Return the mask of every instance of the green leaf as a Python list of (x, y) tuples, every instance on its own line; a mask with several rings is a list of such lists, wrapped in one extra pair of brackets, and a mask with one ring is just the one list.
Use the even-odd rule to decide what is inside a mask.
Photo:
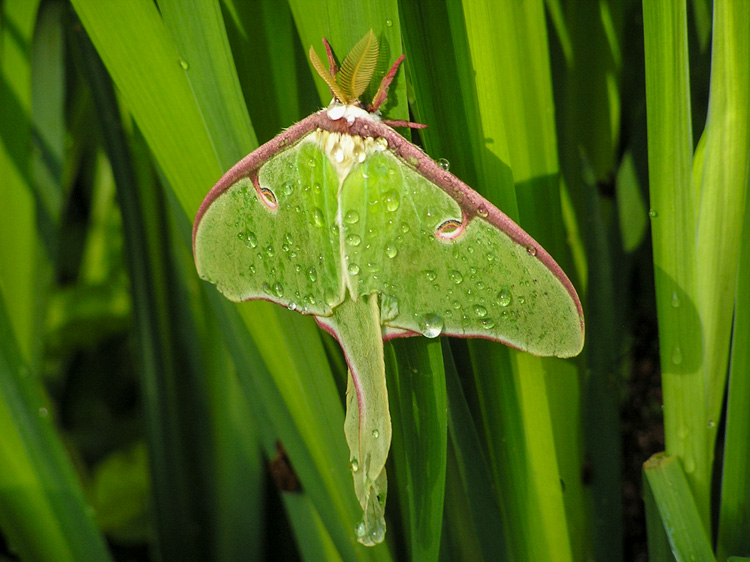
[(698, 560), (709, 562), (715, 560), (705, 528), (678, 457), (660, 453), (651, 457), (644, 465), (644, 477), (648, 479), (648, 484), (655, 501), (661, 521), (668, 538), (673, 553), (677, 561)]

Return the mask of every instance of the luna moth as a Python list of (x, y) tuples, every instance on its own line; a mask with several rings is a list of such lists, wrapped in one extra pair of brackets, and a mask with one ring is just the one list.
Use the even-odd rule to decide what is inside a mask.
[(378, 56), (378, 42), (371, 30), (349, 53), (338, 70), (326, 40), (329, 73), (311, 46), (311, 63), (333, 92), (331, 105), (298, 122), (238, 162), (212, 187), (198, 210), (193, 229), (193, 250), (198, 273), (232, 301), (264, 299), (311, 316), (340, 343), (349, 368), (344, 426), (356, 496), (363, 510), (363, 520), (355, 525), (355, 535), (365, 546), (380, 543), (385, 535), (386, 461), (392, 437), (385, 376), (383, 342), (392, 338), (421, 335), (488, 338), (539, 356), (571, 357), (581, 352), (584, 336), (583, 312), (574, 287), (550, 254), (502, 212), (392, 128), (419, 124), (384, 120), (379, 112), (403, 55), (392, 65), (368, 107), (358, 101), (372, 79)]

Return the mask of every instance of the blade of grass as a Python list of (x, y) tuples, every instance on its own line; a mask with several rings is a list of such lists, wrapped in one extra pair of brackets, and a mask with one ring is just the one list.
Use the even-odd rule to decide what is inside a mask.
[(697, 279), (695, 247), (696, 218), (691, 180), (692, 148), (686, 9), (684, 3), (674, 4), (643, 0), (646, 77), (649, 175), (652, 225), (652, 237), (661, 359), (666, 450), (668, 455), (678, 455), (683, 461), (694, 497), (705, 526), (709, 528), (710, 454), (706, 420), (699, 412), (706, 412), (704, 376), (701, 367), (704, 352), (701, 339), (702, 329), (696, 308), (697, 296)]
[[(502, 523), (491, 474), (476, 426), (470, 412), (449, 346), (444, 344), (443, 351), (448, 399), (448, 418), (453, 461), (460, 475), (461, 495), (466, 503), (471, 522), (462, 520), (461, 525), (471, 526), (484, 560), (510, 560), (502, 529)], [(460, 495), (454, 489), (453, 493)], [(471, 559), (463, 557), (458, 559)]]
[(393, 437), (390, 455), (396, 467), (395, 474), (409, 559), (429, 562), (438, 560), (443, 520), (447, 442), (447, 405), (441, 347), (439, 340), (430, 342), (417, 340), (420, 345), (396, 339), (386, 349), (389, 399), (393, 428)]
[(159, 0), (158, 5), (166, 27), (180, 55), (179, 64), (185, 71), (210, 138), (212, 139), (217, 159), (223, 169), (228, 169), (251, 147), (257, 146), (258, 142), (247, 112), (232, 57), (219, 3), (206, 0)]
[(35, 306), (37, 238), (35, 226), (35, 212), (31, 176), (31, 155), (27, 148), (31, 143), (31, 54), (34, 25), (39, 1), (12, 0), (2, 4), (2, 26), (0, 30), (0, 113), (0, 175), (3, 185), (0, 195), (0, 203), (3, 209), (12, 210), (0, 224), (0, 291), (0, 295), (10, 304), (7, 312), (24, 360), (32, 365), (36, 362), (36, 346), (34, 335), (36, 328)]
[(553, 43), (553, 67), (555, 81), (560, 159), (566, 194), (570, 199), (575, 217), (572, 221), (573, 245), (583, 297), (587, 328), (585, 352), (587, 375), (584, 381), (582, 414), (586, 456), (591, 468), (591, 537), (596, 558), (621, 559), (623, 551), (614, 547), (612, 537), (622, 536), (620, 475), (622, 458), (619, 434), (619, 391), (617, 373), (620, 368), (618, 342), (622, 340), (618, 329), (624, 322), (619, 318), (624, 309), (615, 305), (626, 300), (618, 291), (617, 277), (626, 277), (630, 266), (627, 260), (618, 261), (612, 250), (616, 245), (610, 200), (600, 195), (597, 182), (610, 182), (614, 170), (620, 123), (620, 100), (618, 88), (621, 64), (620, 5), (615, 2), (582, 3), (568, 2), (556, 25), (560, 47)]
[(647, 537), (647, 541), (649, 560), (657, 560), (665, 562), (675, 562), (675, 557), (672, 552), (662, 519), (648, 479), (644, 477), (643, 482), (643, 498), (645, 506), (645, 513)]
[[(179, 357), (185, 357), (175, 333), (175, 326), (179, 325), (173, 299), (175, 283), (164, 202), (154, 183), (136, 177), (126, 139), (119, 126), (119, 110), (112, 85), (96, 53), (85, 35), (77, 34), (84, 71), (87, 76), (103, 129), (106, 149), (112, 166), (125, 235), (125, 246), (132, 288), (134, 312), (140, 360), (140, 378), (145, 413), (155, 505), (159, 554), (165, 560), (201, 560), (210, 555), (211, 541), (206, 535), (211, 527), (202, 517), (206, 510), (198, 503), (203, 495), (194, 493), (196, 488), (200, 489), (200, 464), (191, 459), (203, 459), (208, 456), (200, 453), (200, 443), (191, 432), (190, 420), (205, 419), (201, 397), (192, 395), (193, 375), (188, 365), (180, 364)], [(195, 528), (198, 532), (185, 532)]]
[(674, 555), (678, 561), (686, 561), (697, 560), (709, 562), (715, 560), (702, 518), (695, 502), (687, 479), (677, 456), (670, 456), (660, 453), (651, 457), (644, 465), (644, 476), (647, 480)]
[(750, 34), (747, 27), (739, 22), (750, 21), (750, 4), (718, 0), (714, 5), (714, 23), (711, 70), (711, 84), (701, 185), (701, 194), (697, 238), (698, 282), (697, 305), (703, 329), (703, 367), (706, 379), (707, 404), (706, 419), (702, 419), (708, 429), (708, 451), (713, 452), (724, 396), (733, 317), (737, 267), (741, 245), (743, 220), (750, 178), (750, 80)]
[[(746, 205), (740, 249), (737, 280), (735, 286), (734, 330), (733, 330), (727, 402), (721, 496), (717, 545), (717, 559), (722, 560), (730, 554), (750, 552), (750, 505), (750, 410), (747, 406), (747, 400), (750, 395), (750, 293), (747, 289), (750, 285), (750, 205)], [(750, 120), (744, 107), (746, 135), (750, 128)], [(737, 64), (748, 64), (736, 57)], [(742, 108), (738, 108), (738, 113), (742, 115)], [(746, 186), (750, 185), (746, 178)]]
[[(484, 138), (494, 139), (484, 150), (485, 158), (496, 158), (508, 164), (512, 170), (520, 224), (565, 266), (567, 259), (559, 196), (557, 151), (544, 9), (542, 2), (520, 5), (514, 2), (498, 2), (483, 4), (467, 2), (463, 7), (472, 66), (477, 70), (476, 88), (478, 106)], [(523, 477), (536, 495), (536, 506), (528, 515), (533, 531), (527, 535), (525, 548), (542, 558), (553, 556), (563, 561), (573, 555), (571, 537), (581, 537), (581, 533), (570, 534), (572, 529), (585, 526), (581, 520), (567, 519), (582, 516), (582, 491), (579, 478), (580, 444), (576, 444), (578, 429), (578, 382), (575, 370), (558, 361), (541, 359), (510, 351), (510, 357), (517, 390), (529, 467)], [(503, 185), (486, 179), (485, 192), (495, 204), (503, 202), (501, 192), (486, 189), (491, 185)], [(547, 385), (547, 376), (560, 378), (555, 386), (559, 392), (551, 393)], [(561, 478), (566, 484), (567, 510), (560, 485)], [(494, 49), (487, 49), (499, 36), (503, 43)], [(561, 467), (575, 467), (572, 474), (559, 472)]]
[[(0, 474), (0, 527), (14, 549), (23, 559), (53, 562), (82, 560), (103, 561), (111, 560), (103, 538), (94, 524), (91, 509), (84, 498), (80, 485), (62, 442), (56, 433), (40, 381), (31, 371), (23, 359), (9, 320), (4, 298), (0, 297), (0, 423), (4, 429), (0, 446), (0, 463), (4, 467)], [(4, 283), (6, 276), (0, 276), (0, 283)]]
[(300, 53), (299, 44), (288, 3), (269, 0), (258, 2), (247, 2), (232, 0), (221, 3), (225, 10), (225, 21), (238, 75), (250, 116), (259, 138), (263, 141), (270, 139), (280, 131), (304, 116), (301, 100), (310, 93), (315, 101), (310, 113), (318, 103), (311, 75), (306, 83), (300, 83), (298, 75), (298, 60), (302, 59), (305, 73), (309, 72), (304, 53)]
[(65, 55), (63, 29), (65, 6), (62, 2), (49, 2), (42, 5), (39, 13), (32, 54), (32, 109), (34, 149), (33, 172), (38, 227), (40, 236), (52, 261), (57, 257), (57, 234), (63, 202), (62, 175), (66, 129), (64, 116), (65, 94)]

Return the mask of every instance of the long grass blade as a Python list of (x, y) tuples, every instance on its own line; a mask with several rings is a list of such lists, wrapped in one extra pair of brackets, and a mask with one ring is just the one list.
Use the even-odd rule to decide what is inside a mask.
[(643, 0), (648, 134), (648, 150), (653, 249), (664, 404), (665, 439), (667, 454), (681, 456), (699, 511), (707, 528), (709, 523), (709, 500), (711, 465), (706, 419), (695, 412), (706, 412), (704, 375), (701, 366), (704, 352), (701, 335), (702, 330), (697, 311), (697, 281), (695, 240), (696, 216), (692, 178), (692, 134), (687, 41), (686, 5)]
[(665, 531), (675, 558), (679, 561), (699, 560), (709, 562), (715, 560), (704, 525), (678, 457), (658, 454), (651, 457), (644, 465), (644, 474), (654, 498)]
[(705, 151), (702, 167), (701, 192), (697, 236), (698, 283), (697, 306), (703, 330), (703, 367), (706, 379), (707, 405), (705, 424), (708, 429), (709, 451), (713, 451), (724, 396), (733, 317), (738, 258), (741, 246), (743, 221), (750, 179), (750, 80), (750, 33), (742, 21), (750, 19), (750, 4), (721, 0), (714, 3), (714, 22), (711, 71), (711, 81)]

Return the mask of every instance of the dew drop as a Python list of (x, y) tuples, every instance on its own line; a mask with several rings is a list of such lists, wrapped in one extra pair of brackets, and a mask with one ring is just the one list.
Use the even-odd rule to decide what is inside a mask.
[(399, 315), (399, 300), (394, 296), (383, 293), (381, 296), (380, 309), (381, 307), (381, 320), (384, 321), (392, 320)]
[(180, 65), (183, 70), (188, 70), (189, 68), (189, 63), (183, 59), (180, 59), (179, 62)]
[(450, 279), (456, 284), (461, 284), (463, 280), (463, 276), (459, 271), (455, 270), (450, 270), (449, 275)]
[(393, 25), (393, 21), (390, 19), (386, 19), (386, 23), (385, 21), (387, 27), (392, 27)]
[(453, 308), (457, 310), (461, 308), (461, 303), (458, 301), (454, 301), (452, 304)]
[(312, 213), (312, 224), (317, 227), (321, 227), (324, 226), (324, 218), (323, 211), (315, 206)]
[(480, 305), (474, 305), (473, 308), (475, 314), (479, 317), (485, 317), (487, 314), (487, 310), (484, 306)]
[(375, 438), (375, 439), (379, 438), (379, 430), (377, 429), (373, 429), (371, 433), (373, 438)]
[(404, 223), (402, 223), (401, 228), (401, 232), (404, 233), (404, 234), (409, 232), (410, 228), (408, 224)]
[(370, 536), (373, 543), (378, 544), (382, 542), (385, 534), (385, 530), (383, 525), (378, 524), (375, 529), (371, 530)]
[(489, 330), (493, 328), (494, 328), (495, 324), (494, 320), (490, 318), (486, 318), (481, 321), (482, 328)]
[(358, 459), (352, 459), (350, 462), (350, 468), (352, 472), (358, 472), (359, 468), (359, 464), (357, 460)]
[(387, 257), (391, 258), (395, 258), (398, 253), (398, 250), (396, 245), (393, 241), (389, 241), (385, 249)]
[(510, 291), (507, 287), (503, 287), (497, 295), (497, 301), (500, 306), (508, 306), (511, 300)]
[[(312, 167), (316, 167), (316, 162), (314, 158), (310, 158), (307, 163), (309, 167), (314, 168)], [(308, 187), (309, 189), (309, 186)]]
[(252, 232), (248, 232), (246, 239), (246, 244), (248, 247), (255, 248), (257, 247), (258, 243), (256, 235)]
[(278, 282), (274, 284), (272, 288), (275, 295), (275, 296), (279, 297), (279, 298), (283, 296), (283, 287), (281, 283)]
[(672, 293), (671, 304), (672, 307), (677, 308), (681, 305), (680, 300), (676, 292), (676, 291)]
[(356, 537), (361, 538), (365, 536), (366, 532), (366, 527), (364, 521), (360, 521), (355, 527), (355, 533)]
[(399, 199), (398, 194), (395, 190), (391, 190), (385, 194), (384, 199), (387, 212), (395, 212), (399, 207)]
[(355, 263), (350, 263), (347, 268), (348, 273), (352, 275), (357, 275), (360, 271), (360, 267)]
[(519, 296), (518, 299), (519, 304), (525, 304), (526, 300), (524, 296)]
[(433, 270), (424, 270), (423, 273), (427, 279), (429, 281), (433, 281), (436, 279), (437, 275), (435, 271)]
[(359, 220), (359, 213), (355, 210), (350, 210), (346, 212), (344, 219), (346, 223), (351, 224), (356, 224)]
[(483, 218), (489, 217), (488, 216), (488, 211), (485, 207), (481, 206), (478, 208), (477, 209), (477, 215)]
[(284, 238), (285, 242), (290, 245), (293, 244), (293, 238), (291, 234), (289, 233), (287, 233)]
[(650, 210), (649, 211), (649, 217), (654, 218), (658, 217), (658, 213), (656, 210), (652, 209)]
[(287, 308), (291, 311), (296, 311), (297, 309), (297, 305), (296, 303), (292, 301), (287, 306)]
[(532, 256), (536, 256), (537, 252), (537, 249), (532, 245), (530, 244), (526, 246), (526, 251), (528, 255)]
[(310, 267), (307, 272), (309, 280), (314, 283), (317, 279), (317, 273), (315, 267)]
[(680, 365), (682, 362), (682, 354), (681, 349), (679, 345), (675, 345), (672, 355), (672, 363), (675, 365)]
[(346, 236), (346, 241), (347, 245), (352, 246), (359, 246), (361, 242), (361, 238), (359, 235), (355, 234), (350, 234)]
[(709, 419), (707, 423), (707, 427), (709, 428), (713, 428), (715, 426), (715, 422), (713, 420)]
[(43, 407), (40, 407), (38, 411), (38, 413), (41, 418), (45, 418), (47, 417), (49, 413), (47, 408)]
[(441, 168), (446, 171), (448, 171), (450, 167), (450, 164), (448, 160), (444, 158), (440, 158), (437, 162), (440, 167)]
[(419, 328), (423, 335), (429, 338), (434, 338), (440, 335), (443, 329), (444, 325), (442, 317), (434, 313), (429, 313), (422, 316), (419, 321)]
[(290, 195), (293, 193), (294, 187), (292, 183), (288, 182), (283, 186), (283, 193), (286, 195)]
[(329, 306), (333, 306), (338, 303), (337, 302), (337, 295), (334, 291), (330, 289), (326, 289), (324, 294), (324, 298), (327, 305)]
[(273, 246), (269, 245), (266, 249), (266, 253), (268, 256), (269, 257), (273, 257), (275, 253)]

